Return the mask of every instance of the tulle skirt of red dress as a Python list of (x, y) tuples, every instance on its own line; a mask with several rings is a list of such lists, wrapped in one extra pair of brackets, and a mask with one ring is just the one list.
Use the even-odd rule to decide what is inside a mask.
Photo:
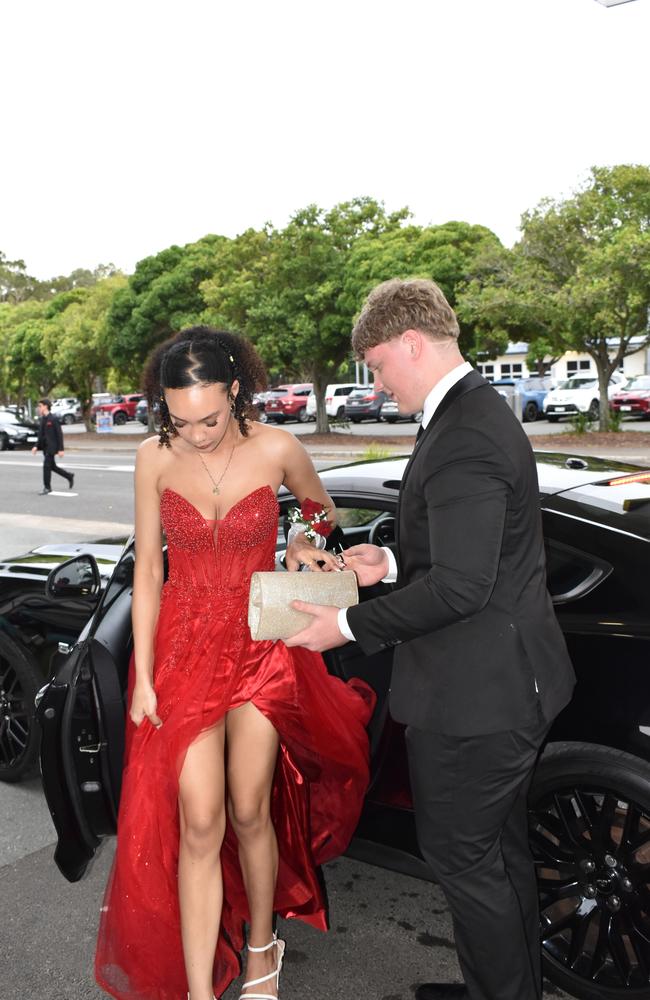
[[(170, 654), (157, 657), (156, 688), (163, 727), (157, 731), (147, 720), (138, 728), (128, 721), (126, 760), (118, 825), (118, 846), (102, 909), (95, 964), (96, 980), (105, 992), (121, 1000), (185, 1000), (187, 987), (181, 944), (177, 880), (179, 832), (178, 781), (187, 749), (200, 733), (216, 724), (231, 709), (251, 701), (272, 723), (281, 739), (272, 792), (272, 817), (278, 841), (280, 859), (274, 910), (283, 917), (296, 917), (325, 930), (327, 913), (316, 867), (345, 851), (356, 826), (368, 781), (368, 744), (365, 729), (373, 707), (374, 694), (362, 681), (346, 683), (329, 675), (321, 657), (301, 648), (289, 650), (283, 643), (252, 642), (245, 627), (232, 627), (232, 614), (202, 626), (199, 646), (192, 644), (193, 635), (179, 633), (177, 616), (161, 614), (156, 645)], [(224, 888), (224, 907), (214, 966), (213, 987), (218, 998), (239, 973), (248, 907), (239, 864), (236, 839), (229, 825), (221, 854)]]

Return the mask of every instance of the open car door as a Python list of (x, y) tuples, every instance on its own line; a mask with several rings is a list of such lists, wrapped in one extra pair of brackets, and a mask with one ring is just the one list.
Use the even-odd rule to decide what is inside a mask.
[(38, 695), (37, 718), (42, 730), (41, 768), (44, 791), (57, 833), (55, 863), (70, 882), (81, 878), (103, 838), (116, 832), (122, 770), (125, 724), (124, 692), (132, 643), (131, 630), (131, 605), (134, 558), (133, 542), (126, 548), (94, 614), (74, 647), (56, 667), (52, 679)]

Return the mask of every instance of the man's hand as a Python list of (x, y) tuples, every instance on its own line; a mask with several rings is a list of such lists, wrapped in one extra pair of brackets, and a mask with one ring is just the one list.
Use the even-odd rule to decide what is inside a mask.
[(296, 600), (291, 602), (291, 606), (296, 610), (307, 613), (313, 616), (312, 623), (292, 637), (284, 640), (286, 647), (301, 646), (315, 652), (320, 652), (343, 645), (348, 641), (339, 630), (337, 621), (339, 609), (335, 607), (319, 605)]
[(34, 446), (35, 447), (32, 447), (31, 452), (34, 456), (35, 455), (38, 453), (38, 448)]
[(389, 568), (388, 558), (385, 552), (381, 547), (371, 544), (359, 544), (346, 550), (342, 554), (345, 568), (354, 571), (360, 586), (369, 586), (380, 582), (387, 575)]
[(56, 457), (62, 458), (64, 455), (64, 451), (62, 450), (58, 452)]

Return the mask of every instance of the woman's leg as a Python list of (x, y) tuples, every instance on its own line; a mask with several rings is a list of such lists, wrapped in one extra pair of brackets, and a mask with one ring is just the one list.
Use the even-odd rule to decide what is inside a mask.
[(223, 894), (220, 852), (225, 831), (224, 748), (225, 723), (223, 719), (218, 725), (201, 734), (188, 749), (179, 780), (180, 833), (178, 879), (183, 949), (191, 1000), (213, 1000), (212, 973), (221, 916)]
[[(239, 857), (251, 915), (249, 942), (250, 946), (259, 947), (270, 943), (273, 933), (273, 905), (278, 866), (278, 851), (276, 838), (270, 815), (270, 798), (279, 742), (278, 734), (270, 722), (251, 702), (228, 713), (226, 722), (228, 749), (228, 790), (230, 819), (239, 844)], [(276, 948), (260, 953), (248, 953), (246, 980), (256, 979), (272, 971), (277, 965)], [(275, 994), (275, 984), (271, 981), (248, 991)]]

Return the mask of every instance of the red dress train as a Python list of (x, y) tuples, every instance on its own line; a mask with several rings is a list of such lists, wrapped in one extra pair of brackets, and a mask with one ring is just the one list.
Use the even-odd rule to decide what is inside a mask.
[[(118, 825), (117, 850), (102, 909), (95, 962), (96, 982), (117, 1000), (185, 1000), (187, 989), (181, 944), (177, 881), (179, 829), (178, 780), (187, 749), (200, 733), (217, 723), (227, 711), (250, 701), (271, 721), (281, 738), (272, 794), (272, 815), (279, 846), (280, 862), (274, 909), (283, 917), (297, 917), (319, 928), (326, 928), (325, 907), (316, 867), (344, 851), (356, 826), (368, 780), (368, 745), (365, 730), (373, 705), (373, 694), (362, 681), (346, 683), (329, 675), (320, 655), (278, 642), (252, 642), (247, 624), (248, 585), (253, 571), (274, 569), (278, 506), (273, 490), (265, 485), (244, 498), (214, 527), (185, 499), (169, 489), (161, 497), (161, 516), (168, 542), (169, 578), (164, 587), (155, 641), (154, 684), (163, 725), (158, 731), (147, 721), (137, 728), (128, 720), (123, 786)], [(228, 827), (221, 855), (224, 884), (224, 909), (215, 958), (213, 984), (217, 998), (240, 972), (239, 956), (248, 909), (233, 831)]]

